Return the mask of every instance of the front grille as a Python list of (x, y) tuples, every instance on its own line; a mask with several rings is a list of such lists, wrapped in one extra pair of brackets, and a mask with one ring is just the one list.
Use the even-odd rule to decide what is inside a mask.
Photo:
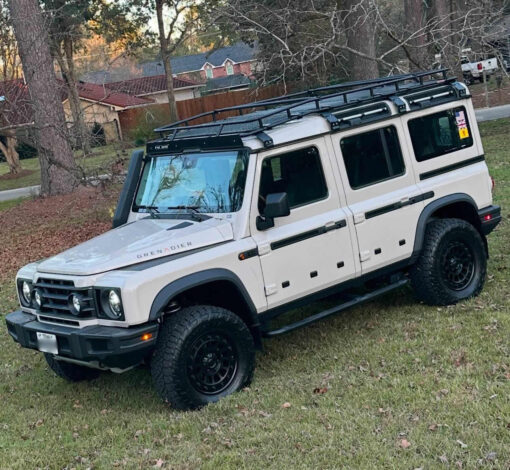
[(89, 288), (75, 288), (73, 281), (53, 279), (49, 278), (39, 278), (34, 287), (40, 290), (42, 298), (42, 305), (39, 311), (44, 314), (53, 314), (59, 317), (70, 315), (72, 318), (76, 318), (69, 306), (69, 298), (71, 294), (76, 294), (80, 296), (83, 302), (79, 317), (81, 318), (94, 317), (97, 312), (93, 289)]

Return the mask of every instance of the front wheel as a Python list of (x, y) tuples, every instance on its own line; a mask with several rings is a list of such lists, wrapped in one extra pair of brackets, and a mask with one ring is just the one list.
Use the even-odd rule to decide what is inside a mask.
[(194, 306), (185, 308), (165, 318), (158, 336), (158, 340), (151, 363), (151, 370), (155, 387), (162, 399), (173, 407), (182, 410), (199, 408), (243, 388), (249, 384), (253, 375), (255, 360), (255, 351), (253, 337), (245, 324), (237, 315), (220, 307), (208, 306)]
[(485, 281), (487, 262), (487, 253), (481, 236), (471, 224), (459, 219), (439, 219), (431, 222), (427, 228), (423, 249), (417, 262), (411, 269), (411, 282), (416, 295), (421, 300), (430, 305), (448, 305), (478, 295), (482, 289)]

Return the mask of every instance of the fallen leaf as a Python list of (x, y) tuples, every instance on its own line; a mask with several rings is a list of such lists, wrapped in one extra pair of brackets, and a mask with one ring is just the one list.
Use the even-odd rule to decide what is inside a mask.
[(406, 449), (410, 447), (411, 445), (411, 443), (406, 439), (401, 439), (400, 444), (400, 446), (404, 449)]
[(496, 458), (496, 452), (489, 452), (485, 457), (486, 460), (490, 461), (494, 461)]
[(313, 391), (314, 394), (325, 394), (328, 390), (328, 388), (326, 387), (323, 387), (319, 388), (315, 388)]
[(467, 444), (466, 444), (460, 440), (456, 440), (456, 443), (460, 445), (461, 448), (466, 448), (468, 447)]
[(291, 406), (292, 405), (288, 402), (284, 402), (286, 403), (282, 404), (282, 408), (290, 408)]
[(448, 458), (445, 456), (447, 455), (443, 455), (439, 457), (439, 459), (443, 464), (447, 464), (448, 462)]
[(164, 464), (164, 460), (160, 459), (158, 459), (155, 461), (154, 468), (162, 468)]

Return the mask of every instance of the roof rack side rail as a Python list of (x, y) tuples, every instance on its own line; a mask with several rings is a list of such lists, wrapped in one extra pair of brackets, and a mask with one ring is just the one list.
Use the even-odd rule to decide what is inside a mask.
[[(454, 80), (446, 78), (448, 69), (437, 69), (428, 71), (369, 81), (367, 85), (349, 90), (326, 94), (322, 96), (316, 96), (299, 98), (294, 97), (287, 100), (283, 97), (213, 110), (155, 129), (155, 132), (163, 133), (170, 131), (181, 131), (200, 128), (217, 127), (217, 116), (222, 113), (237, 111), (239, 118), (242, 109), (271, 108), (279, 105), (283, 105), (262, 117), (258, 116), (250, 118), (249, 114), (242, 115), (247, 119), (236, 121), (231, 120), (230, 124), (246, 124), (258, 122), (259, 128), (252, 131), (257, 132), (268, 129), (263, 120), (280, 113), (287, 113), (287, 121), (313, 112), (309, 111), (301, 114), (293, 114), (291, 110), (304, 105), (313, 104), (314, 111), (327, 111), (331, 106), (321, 107), (321, 100), (343, 97), (344, 106), (359, 104), (359, 99), (354, 102), (349, 102), (348, 98), (350, 94), (368, 91), (371, 100), (376, 97), (381, 99), (385, 96), (390, 96), (403, 89), (398, 86), (410, 80), (416, 81), (420, 87), (427, 87)], [(375, 89), (383, 87), (387, 87), (392, 85), (394, 89), (389, 93), (376, 94)], [(440, 73), (444, 79), (431, 81), (425, 85), (424, 77), (430, 77)], [(212, 123), (189, 125), (194, 121), (208, 117), (212, 118)], [(245, 132), (244, 135), (252, 134), (252, 132)], [(173, 132), (172, 138), (178, 136)], [(272, 122), (271, 126), (276, 125)]]

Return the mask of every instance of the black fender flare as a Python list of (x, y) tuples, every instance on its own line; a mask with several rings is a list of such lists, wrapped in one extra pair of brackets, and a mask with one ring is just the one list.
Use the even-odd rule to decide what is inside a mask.
[(419, 217), (417, 225), (414, 243), (412, 258), (413, 262), (418, 257), (422, 249), (427, 225), (431, 218), (431, 215), (439, 209), (454, 203), (463, 202), (470, 204), (477, 213), (479, 211), (476, 203), (472, 197), (464, 193), (455, 193), (437, 199), (429, 203), (422, 211)]
[(155, 321), (161, 317), (163, 310), (170, 300), (186, 290), (215, 281), (229, 281), (236, 287), (242, 296), (248, 308), (247, 314), (250, 321), (247, 325), (254, 335), (255, 342), (260, 345), (261, 339), (260, 323), (256, 308), (248, 292), (239, 277), (231, 271), (223, 268), (213, 268), (187, 275), (170, 283), (161, 289), (155, 298), (150, 309), (149, 322)]

